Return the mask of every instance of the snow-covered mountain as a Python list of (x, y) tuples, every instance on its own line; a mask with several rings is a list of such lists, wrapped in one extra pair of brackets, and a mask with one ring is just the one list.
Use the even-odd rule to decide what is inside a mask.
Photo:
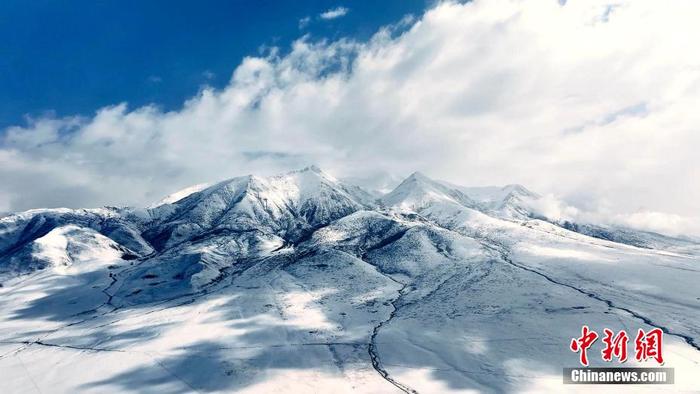
[[(628, 333), (659, 326), (665, 333), (666, 365), (676, 369), (674, 390), (696, 390), (700, 350), (700, 268), (700, 248), (695, 241), (602, 226), (561, 223), (534, 215), (526, 201), (539, 196), (518, 185), (489, 188), (464, 188), (414, 173), (381, 198), (336, 179), (314, 166), (273, 177), (243, 176), (210, 185), (199, 185), (176, 193), (147, 208), (37, 209), (0, 218), (0, 392), (109, 392), (113, 391), (154, 392), (322, 392), (330, 390), (351, 392), (562, 391), (561, 368), (577, 366), (578, 356), (567, 348), (584, 324), (594, 328), (628, 329)], [(591, 357), (592, 365), (606, 365), (597, 357)]]
[(467, 207), (476, 207), (476, 202), (457, 188), (450, 187), (442, 183), (431, 179), (419, 172), (415, 172), (398, 185), (395, 189), (383, 197), (382, 201), (386, 206), (400, 209), (406, 211), (418, 211), (437, 203), (444, 203), (455, 204)]

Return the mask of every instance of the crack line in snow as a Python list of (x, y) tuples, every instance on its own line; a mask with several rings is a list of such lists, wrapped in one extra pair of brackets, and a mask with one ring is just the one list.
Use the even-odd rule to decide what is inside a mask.
[[(373, 368), (386, 380), (405, 393), (410, 394), (416, 394), (419, 392), (393, 379), (382, 365), (389, 365), (382, 362), (377, 351), (377, 337), (380, 329), (389, 323), (396, 315), (400, 307), (410, 306), (430, 297), (439, 291), (449, 281), (458, 275), (458, 273), (453, 274), (442, 281), (431, 291), (417, 300), (413, 300), (402, 304), (400, 303), (403, 297), (410, 292), (405, 292), (408, 288), (409, 284), (397, 280), (390, 275), (380, 270), (376, 265), (372, 264), (367, 261), (367, 254), (373, 250), (380, 249), (399, 240), (406, 234), (409, 229), (404, 229), (396, 234), (367, 249), (359, 258), (374, 267), (379, 274), (402, 286), (399, 290), (399, 297), (389, 302), (393, 309), (388, 318), (378, 324), (373, 329), (368, 346), (368, 350)], [(443, 253), (448, 259), (454, 259), (449, 254)]]
[[(117, 307), (111, 304), (113, 296), (107, 292), (118, 280), (116, 276), (111, 276), (112, 282), (106, 287), (100, 291), (108, 296), (108, 300), (96, 307), (73, 314), (69, 317), (76, 317), (91, 314), (91, 316), (61, 326), (46, 332), (35, 341), (25, 341), (21, 342), (23, 345), (6, 353), (0, 355), (0, 359), (10, 356), (16, 355), (25, 350), (33, 344), (41, 344), (42, 340), (64, 329), (78, 325), (106, 316), (123, 308), (123, 306)], [(219, 283), (224, 275), (222, 274), (216, 281), (211, 283), (208, 287), (196, 292), (192, 292), (166, 299), (153, 302), (148, 302), (137, 305), (144, 306), (151, 304), (154, 306), (165, 304), (183, 298), (191, 298), (183, 302), (177, 304), (151, 310), (139, 315), (141, 316), (156, 312), (189, 304), (194, 302), (197, 296), (209, 294), (212, 287)], [(106, 305), (110, 305), (113, 309), (97, 314), (96, 313), (99, 309)], [(110, 325), (121, 320), (117, 319), (97, 327), (102, 327)], [(215, 291), (223, 289), (232, 285), (232, 282), (214, 290)], [(233, 274), (239, 274), (251, 267), (247, 267), (244, 270)], [(130, 270), (128, 268), (120, 272), (120, 274)], [(131, 267), (132, 271), (135, 268)]]
[(376, 339), (381, 328), (389, 323), (396, 315), (399, 309), (398, 303), (404, 295), (404, 291), (408, 288), (408, 283), (401, 282), (395, 279), (388, 274), (380, 270), (376, 265), (372, 264), (367, 261), (367, 253), (373, 250), (379, 249), (392, 243), (399, 240), (406, 234), (407, 230), (394, 235), (365, 251), (359, 258), (374, 267), (379, 274), (402, 286), (398, 292), (398, 297), (389, 302), (393, 310), (388, 317), (373, 328), (368, 347), (368, 353), (370, 357), (372, 366), (380, 375), (384, 379), (396, 387), (403, 392), (409, 394), (418, 394), (417, 391), (397, 381), (389, 375), (388, 371), (382, 367), (382, 362), (378, 353)]
[[(418, 392), (390, 377), (388, 372), (382, 367), (382, 363), (377, 350), (376, 338), (378, 335), (380, 329), (394, 318), (398, 310), (396, 303), (400, 300), (403, 295), (403, 291), (407, 288), (408, 284), (403, 284), (402, 288), (398, 291), (400, 296), (390, 302), (393, 309), (388, 318), (384, 320), (374, 327), (372, 333), (368, 347), (368, 352), (370, 356), (373, 368), (387, 381), (405, 393), (412, 394), (410, 393), (416, 394)], [(399, 282), (378, 270), (376, 271), (396, 282)]]
[(366, 345), (364, 343), (348, 342), (310, 342), (308, 343), (291, 343), (281, 344), (261, 345), (239, 346), (228, 346), (216, 347), (215, 349), (225, 350), (244, 349), (273, 348), (293, 347), (312, 346), (350, 346), (354, 347)]
[(533, 273), (542, 277), (552, 283), (569, 288), (596, 300), (603, 302), (610, 308), (619, 310), (627, 313), (633, 317), (643, 321), (646, 325), (661, 329), (665, 334), (681, 338), (685, 342), (696, 350), (700, 352), (700, 346), (696, 344), (693, 338), (687, 335), (673, 332), (667, 327), (660, 325), (648, 318), (625, 307), (617, 306), (610, 300), (601, 297), (593, 293), (563, 282), (558, 281), (543, 273), (536, 270), (514, 262), (509, 256), (509, 252), (506, 246), (495, 241), (482, 238), (479, 240), (486, 248), (499, 253), (502, 259), (507, 263), (517, 268)]
[(87, 346), (83, 347), (82, 346), (66, 345), (51, 343), (44, 342), (40, 340), (35, 341), (23, 341), (22, 343), (29, 345), (37, 345), (49, 347), (55, 347), (76, 350), (84, 351), (105, 352), (117, 352), (124, 353), (128, 351), (117, 349), (112, 349), (91, 347)]

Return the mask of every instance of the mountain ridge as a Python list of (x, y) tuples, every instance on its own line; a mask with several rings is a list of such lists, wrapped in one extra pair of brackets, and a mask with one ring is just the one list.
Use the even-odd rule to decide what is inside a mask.
[[(269, 233), (281, 234), (289, 242), (305, 236), (307, 232), (360, 210), (386, 209), (417, 213), (426, 208), (441, 204), (453, 205), (500, 219), (515, 220), (541, 219), (565, 229), (598, 238), (643, 247), (649, 233), (655, 240), (655, 245), (663, 245), (673, 238), (654, 233), (548, 219), (528, 210), (526, 199), (540, 197), (520, 185), (514, 184), (501, 187), (465, 187), (442, 181), (436, 181), (417, 171), (408, 176), (390, 192), (376, 199), (360, 187), (344, 183), (332, 177), (316, 166), (309, 166), (302, 169), (268, 177), (249, 175), (230, 178), (207, 186), (200, 184), (170, 194), (178, 197), (169, 202), (162, 202), (147, 208), (109, 207), (90, 209), (37, 209), (7, 215), (2, 219), (4, 223), (28, 221), (27, 227), (17, 235), (15, 248), (44, 235), (59, 222), (74, 223), (94, 229), (118, 242), (137, 255), (145, 255), (213, 230), (250, 231), (254, 229)], [(10, 253), (10, 247), (0, 242), (0, 257)], [(5, 244), (11, 237), (1, 231)]]
[[(640, 233), (596, 233), (597, 227), (572, 230), (533, 216), (520, 200), (534, 194), (519, 186), (479, 190), (470, 197), (458, 188), (416, 172), (379, 200), (313, 167), (269, 177), (247, 176), (230, 178), (152, 208), (38, 209), (0, 218), (0, 308), (7, 312), (0, 319), (0, 366), (9, 378), (0, 380), (0, 392), (24, 391), (34, 383), (58, 391), (134, 391), (158, 380), (157, 388), (172, 392), (270, 390), (310, 391), (333, 385), (366, 392), (406, 391), (437, 392), (464, 389), (503, 392), (534, 384), (541, 390), (578, 356), (568, 351), (568, 335), (578, 335), (582, 320), (593, 327), (662, 329), (673, 352), (665, 356), (678, 372), (677, 387), (693, 387), (693, 382), (684, 382), (700, 358), (700, 326), (695, 309), (700, 250), (697, 245)], [(28, 381), (17, 356), (37, 370), (53, 370), (68, 378), (56, 381), (47, 373)], [(523, 369), (518, 353), (527, 355), (528, 367)], [(620, 243), (632, 238), (646, 248)], [(87, 362), (100, 362), (101, 369), (88, 368)], [(553, 352), (552, 344), (561, 343), (562, 352)], [(528, 340), (513, 341), (514, 334)], [(86, 362), (74, 352), (84, 352)]]

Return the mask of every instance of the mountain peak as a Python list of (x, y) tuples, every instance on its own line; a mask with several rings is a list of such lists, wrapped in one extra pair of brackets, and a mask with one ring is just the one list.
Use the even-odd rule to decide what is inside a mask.
[(326, 172), (316, 165), (311, 165), (298, 170), (291, 171), (283, 175), (306, 175), (306, 174), (310, 175), (314, 175), (319, 177), (330, 181), (337, 182), (337, 179), (332, 176)]
[(299, 173), (310, 172), (320, 174), (324, 174), (324, 171), (318, 166), (314, 164), (309, 166), (308, 166), (298, 170), (292, 171), (292, 173)]
[(391, 192), (386, 195), (382, 200), (386, 206), (391, 206), (406, 210), (418, 210), (436, 203), (445, 203), (461, 205), (467, 207), (471, 207), (474, 203), (467, 196), (455, 189), (448, 187), (437, 181), (433, 180), (417, 170), (409, 176), (398, 186)]
[(537, 195), (520, 184), (509, 184), (507, 185), (502, 187), (502, 190), (507, 193), (512, 193), (524, 196), (530, 196), (534, 197)]
[(421, 172), (419, 171), (415, 171), (405, 179), (407, 180), (426, 181), (432, 181), (432, 179), (431, 179)]

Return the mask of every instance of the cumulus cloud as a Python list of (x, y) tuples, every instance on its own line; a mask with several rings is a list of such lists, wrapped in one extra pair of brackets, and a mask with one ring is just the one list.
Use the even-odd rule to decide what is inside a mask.
[(339, 176), (363, 178), (375, 173), (406, 174), (416, 170), (463, 185), (522, 183), (535, 191), (562, 196), (568, 204), (589, 211), (603, 205), (611, 215), (662, 211), (685, 218), (698, 214), (700, 156), (695, 152), (700, 144), (700, 51), (689, 50), (700, 40), (699, 2), (618, 1), (614, 7), (602, 1), (536, 1), (478, 0), (464, 4), (441, 3), (406, 25), (386, 27), (365, 43), (349, 40), (311, 42), (307, 37), (296, 41), (285, 56), (274, 50), (267, 56), (246, 58), (235, 70), (228, 86), (220, 90), (205, 88), (177, 111), (165, 112), (154, 106), (129, 109), (125, 103), (103, 108), (90, 118), (34, 118), (25, 125), (6, 129), (0, 141), (0, 211), (46, 206), (92, 206), (104, 204), (147, 204), (185, 186), (253, 172), (267, 174), (315, 162)]
[(330, 20), (339, 18), (345, 16), (349, 11), (349, 9), (345, 7), (340, 6), (335, 8), (327, 10), (319, 15), (320, 18), (326, 20)]

